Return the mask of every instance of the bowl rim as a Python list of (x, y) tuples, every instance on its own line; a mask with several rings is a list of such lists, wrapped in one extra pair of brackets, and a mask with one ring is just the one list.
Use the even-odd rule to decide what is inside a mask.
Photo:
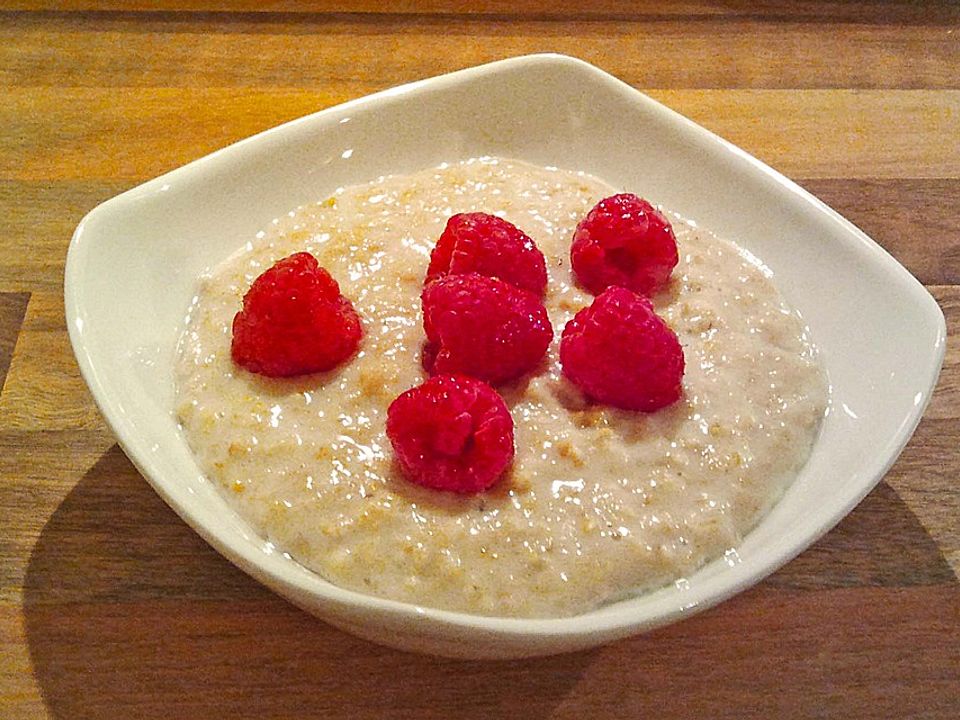
[[(818, 540), (854, 508), (886, 474), (913, 433), (930, 400), (946, 351), (946, 326), (942, 310), (923, 285), (866, 234), (806, 190), (745, 151), (593, 65), (574, 57), (552, 53), (538, 53), (505, 59), (393, 87), (315, 112), (249, 136), (132, 188), (94, 207), (77, 226), (68, 248), (64, 280), (65, 312), (69, 336), (80, 370), (96, 404), (122, 449), (156, 492), (198, 534), (231, 562), (284, 596), (319, 598), (328, 605), (364, 610), (367, 614), (419, 621), (428, 619), (447, 625), (498, 636), (555, 638), (596, 637), (598, 643), (657, 627), (714, 606), (767, 577)], [(744, 573), (704, 599), (644, 618), (627, 606), (614, 611), (617, 601), (602, 608), (604, 612), (552, 618), (523, 618), (477, 615), (429, 607), (368, 595), (336, 586), (311, 573), (307, 576), (270, 567), (249, 548), (207, 527), (188, 504), (173, 495), (154, 464), (146, 442), (126, 416), (117, 410), (113, 394), (90, 353), (81, 331), (83, 270), (91, 247), (84, 233), (93, 218), (116, 209), (176, 176), (229, 163), (234, 154), (269, 137), (277, 137), (295, 126), (374, 107), (386, 99), (443, 89), (520, 67), (544, 65), (574, 68), (602, 79), (612, 88), (631, 93), (631, 99), (705, 141), (719, 146), (778, 185), (839, 226), (888, 273), (937, 326), (935, 350), (929, 380), (922, 398), (877, 456), (884, 459), (871, 468), (868, 480), (857, 486), (800, 541), (765, 555), (752, 571)]]

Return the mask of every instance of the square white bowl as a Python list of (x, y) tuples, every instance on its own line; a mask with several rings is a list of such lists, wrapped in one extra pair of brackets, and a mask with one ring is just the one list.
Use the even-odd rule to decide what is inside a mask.
[[(589, 64), (565, 56), (535, 55), (497, 62), (381, 92), (277, 127), (207, 156), (112, 199), (93, 210), (76, 229), (66, 261), (65, 294), (68, 329), (83, 376), (125, 452), (164, 500), (216, 549), (248, 573), (309, 612), (357, 635), (395, 647), (460, 657), (521, 657), (581, 649), (656, 627), (714, 605), (768, 575), (826, 533), (874, 487), (899, 454), (920, 419), (936, 381), (946, 348), (943, 313), (922, 286), (875, 242), (820, 201), (751, 156)], [(685, 590), (672, 586), (571, 618), (534, 620), (471, 616), (371, 597), (335, 587), (275, 551), (229, 508), (195, 463), (172, 413), (174, 349), (199, 273), (223, 259), (277, 217), (299, 205), (326, 196), (337, 187), (479, 155), (495, 155), (585, 171), (661, 204), (746, 247), (773, 269), (775, 281), (788, 302), (802, 313), (822, 354), (831, 385), (831, 405), (809, 461), (785, 496), (741, 545), (739, 564), (715, 562), (691, 576)]]

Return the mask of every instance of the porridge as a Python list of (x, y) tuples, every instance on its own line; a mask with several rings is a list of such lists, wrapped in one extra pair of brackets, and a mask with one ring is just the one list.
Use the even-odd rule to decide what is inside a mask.
[[(202, 278), (178, 349), (176, 406), (179, 421), (201, 467), (240, 515), (280, 550), (337, 586), (402, 601), (477, 614), (525, 617), (568, 616), (675, 581), (725, 553), (732, 558), (743, 537), (775, 503), (807, 459), (827, 402), (827, 383), (800, 319), (784, 304), (763, 265), (737, 246), (672, 216), (680, 258), (668, 287), (653, 298), (655, 309), (677, 335), (687, 356), (682, 398), (650, 415), (592, 404), (561, 374), (557, 350), (563, 325), (594, 299), (573, 281), (569, 260), (572, 231), (593, 205), (616, 190), (588, 175), (484, 157), (339, 190), (327, 200), (291, 211)], [(535, 372), (499, 389), (514, 419), (516, 454), (511, 466), (487, 493), (465, 496), (431, 490), (406, 482), (396, 465), (385, 431), (386, 409), (397, 395), (422, 382), (420, 294), (431, 251), (451, 214), (478, 211), (500, 214), (533, 237), (546, 259), (549, 278), (544, 303), (556, 333), (545, 360)], [(269, 379), (235, 367), (230, 355), (231, 323), (252, 281), (277, 260), (299, 251), (308, 251), (332, 274), (363, 320), (364, 334), (358, 355), (333, 371), (288, 379)]]

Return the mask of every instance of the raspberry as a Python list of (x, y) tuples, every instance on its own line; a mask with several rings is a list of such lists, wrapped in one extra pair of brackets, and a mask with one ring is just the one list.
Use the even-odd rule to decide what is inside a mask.
[(451, 216), (432, 253), (425, 283), (447, 274), (476, 273), (501, 279), (517, 287), (542, 297), (547, 281), (547, 277), (544, 257), (531, 238), (511, 223), (496, 216), (483, 213), (468, 213)]
[(487, 384), (469, 377), (452, 375), (438, 375), (403, 393), (392, 402), (388, 410), (386, 430), (403, 473), (411, 482), (434, 489), (465, 493), (481, 492), (492, 486), (514, 457), (513, 419), (501, 396)]
[(513, 379), (532, 369), (544, 355), (553, 337), (553, 331), (544, 306), (536, 296), (498, 279), (471, 273), (445, 276), (428, 284), (422, 294), (424, 325), (429, 343), (424, 350), (424, 368), (432, 374), (453, 373), (469, 375), (494, 384)]
[(567, 324), (562, 334), (560, 346), (560, 357), (564, 375), (594, 400), (628, 410), (654, 411), (675, 402), (682, 393), (681, 381), (684, 373), (684, 355), (676, 335), (654, 311), (650, 301), (624, 288), (614, 287), (606, 290), (595, 299), (591, 306), (580, 311)]
[(338, 284), (310, 253), (300, 252), (278, 261), (255, 280), (244, 297), (242, 310), (234, 317), (231, 356), (236, 363), (252, 372), (272, 377), (283, 377), (329, 370), (354, 353), (363, 334), (360, 320), (350, 301), (341, 295)]
[(578, 225), (574, 233), (571, 251), (571, 264), (579, 282), (594, 295), (611, 286), (622, 286), (649, 297), (667, 283), (671, 272), (678, 262), (676, 240), (671, 226), (667, 219), (648, 202), (632, 194), (619, 194), (601, 200)]

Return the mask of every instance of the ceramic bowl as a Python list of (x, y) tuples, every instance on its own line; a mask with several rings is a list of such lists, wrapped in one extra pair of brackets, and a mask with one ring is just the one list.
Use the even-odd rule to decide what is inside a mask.
[[(92, 211), (77, 228), (66, 259), (65, 296), (69, 333), (83, 376), (124, 451), (159, 494), (195, 530), (232, 562), (303, 609), (342, 629), (389, 646), (450, 656), (480, 658), (535, 656), (585, 648), (660, 626), (714, 605), (769, 575), (828, 531), (876, 485), (909, 439), (931, 395), (945, 351), (945, 326), (941, 310), (917, 280), (867, 236), (827, 206), (755, 158), (589, 64), (564, 56), (536, 55), (511, 59), (398, 87), (319, 112), (246, 139), (113, 198)], [(802, 314), (822, 355), (831, 386), (831, 404), (809, 461), (775, 509), (744, 540), (736, 565), (718, 561), (693, 574), (683, 588), (671, 586), (574, 617), (532, 620), (473, 616), (385, 600), (338, 588), (278, 553), (233, 512), (196, 465), (172, 412), (174, 347), (200, 272), (224, 258), (276, 217), (301, 204), (324, 197), (340, 186), (483, 154), (584, 171), (651, 199), (746, 247), (768, 265), (785, 299)]]

